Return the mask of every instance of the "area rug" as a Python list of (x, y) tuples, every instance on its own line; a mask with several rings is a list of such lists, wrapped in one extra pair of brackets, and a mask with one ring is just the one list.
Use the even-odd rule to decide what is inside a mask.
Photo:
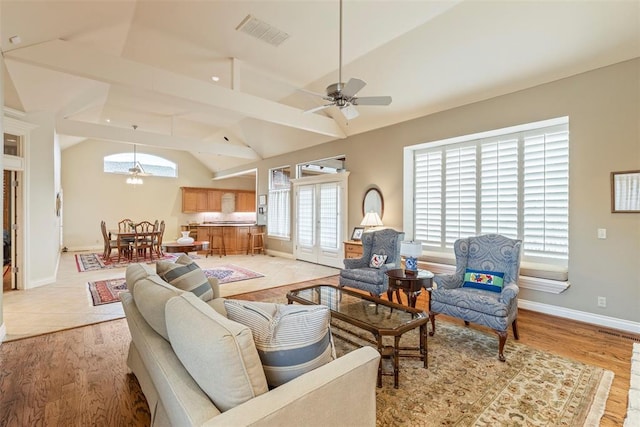
[[(135, 260), (131, 261), (125, 258), (121, 258), (119, 262), (117, 254), (112, 256), (106, 261), (101, 254), (95, 253), (81, 253), (79, 254), (75, 254), (75, 259), (78, 272), (127, 267), (131, 262), (140, 262)], [(173, 261), (182, 254), (166, 254), (159, 259), (154, 257), (153, 261), (148, 259), (143, 262), (153, 263), (159, 260), (164, 260)], [(195, 259), (201, 258), (199, 256), (191, 254), (190, 257)]]
[[(114, 279), (104, 280), (88, 282), (89, 291), (93, 301), (94, 306), (112, 303), (119, 301), (119, 293), (127, 290), (125, 278), (118, 278)], [(214, 277), (218, 278), (220, 284), (228, 283), (262, 277), (263, 275), (254, 271), (231, 264), (227, 264), (206, 269), (202, 269), (206, 277)]]
[[(498, 342), (497, 335), (436, 318), (436, 335), (428, 337), (428, 369), (423, 368), (423, 362), (417, 358), (400, 358), (399, 389), (393, 388), (393, 376), (383, 376), (383, 388), (376, 388), (377, 412), (377, 427), (409, 426), (598, 426), (605, 409), (606, 402), (613, 378), (613, 372), (538, 350), (509, 339), (505, 347), (506, 363), (497, 359)], [(346, 329), (358, 333), (354, 327), (333, 318), (332, 324), (340, 329), (333, 328), (337, 355), (341, 356), (357, 348), (353, 343), (363, 346), (372, 344), (342, 331)], [(399, 346), (414, 347), (418, 344), (417, 330), (404, 333)], [(383, 369), (390, 374), (393, 370), (391, 360), (383, 359)], [(286, 299), (269, 297), (268, 301), (285, 303)], [(351, 343), (337, 337), (344, 335)], [(389, 340), (385, 345), (393, 345), (391, 336)]]
[[(613, 372), (557, 356), (520, 344), (508, 341), (505, 349), (506, 363), (497, 360), (497, 337), (471, 328), (438, 320), (434, 337), (428, 337), (428, 368), (418, 359), (400, 358), (400, 389), (393, 389), (393, 376), (383, 376), (383, 388), (376, 388), (377, 402), (377, 426), (597, 426), (604, 412), (606, 401), (613, 377)], [(356, 347), (340, 339), (334, 339), (338, 355), (351, 351)], [(414, 331), (403, 335), (400, 346), (416, 346), (418, 337)], [(390, 361), (384, 360), (384, 371), (392, 370)], [(342, 327), (350, 327), (340, 321)]]

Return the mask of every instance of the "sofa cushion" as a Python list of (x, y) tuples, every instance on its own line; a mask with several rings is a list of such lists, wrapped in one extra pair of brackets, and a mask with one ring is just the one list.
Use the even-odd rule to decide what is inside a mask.
[(149, 325), (159, 334), (167, 340), (169, 339), (166, 327), (165, 314), (165, 305), (168, 300), (184, 292), (163, 281), (158, 275), (153, 274), (136, 282), (132, 292), (136, 306)]
[(169, 340), (175, 353), (194, 380), (210, 398), (217, 408), (224, 412), (268, 391), (267, 384), (250, 328), (227, 319), (193, 294), (186, 292), (168, 301), (165, 308)]
[(214, 295), (211, 285), (203, 272), (197, 264), (187, 255), (184, 254), (177, 258), (175, 262), (159, 261), (156, 264), (156, 270), (159, 276), (172, 285), (179, 289), (193, 293), (204, 301), (208, 301), (212, 299)]
[(224, 303), (228, 318), (243, 324), (251, 329), (269, 386), (275, 387), (329, 362), (336, 358), (330, 329), (330, 310), (325, 306), (317, 305), (309, 306), (291, 305), (226, 299)]

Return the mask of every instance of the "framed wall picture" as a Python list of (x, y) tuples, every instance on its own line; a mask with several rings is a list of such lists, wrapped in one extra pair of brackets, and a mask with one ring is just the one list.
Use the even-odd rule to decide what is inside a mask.
[(611, 213), (640, 213), (640, 170), (629, 171), (611, 172)]
[(363, 232), (364, 232), (364, 227), (354, 227), (353, 234), (352, 232), (351, 240), (357, 241), (361, 240)]

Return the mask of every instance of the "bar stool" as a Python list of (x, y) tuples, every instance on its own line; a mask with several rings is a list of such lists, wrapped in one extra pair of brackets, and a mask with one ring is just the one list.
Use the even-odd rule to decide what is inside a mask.
[[(213, 255), (213, 251), (217, 250), (220, 257), (224, 254), (226, 257), (226, 250), (224, 240), (224, 227), (210, 227), (209, 234), (209, 248), (206, 256)], [(217, 239), (218, 244), (214, 244)]]
[(253, 257), (255, 250), (259, 250), (259, 253), (265, 254), (264, 239), (264, 232), (259, 233), (249, 233), (249, 244), (247, 254), (251, 253)]

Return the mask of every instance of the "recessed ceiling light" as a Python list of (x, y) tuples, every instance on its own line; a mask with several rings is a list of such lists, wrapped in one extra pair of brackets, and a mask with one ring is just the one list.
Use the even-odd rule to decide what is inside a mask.
[(211, 77), (212, 81), (217, 82), (220, 80), (220, 77), (214, 75), (214, 76)]
[(109, 123), (112, 121), (108, 118), (104, 120), (108, 123)]
[(16, 45), (21, 43), (21, 37), (17, 35), (16, 35), (9, 38), (10, 43)]

